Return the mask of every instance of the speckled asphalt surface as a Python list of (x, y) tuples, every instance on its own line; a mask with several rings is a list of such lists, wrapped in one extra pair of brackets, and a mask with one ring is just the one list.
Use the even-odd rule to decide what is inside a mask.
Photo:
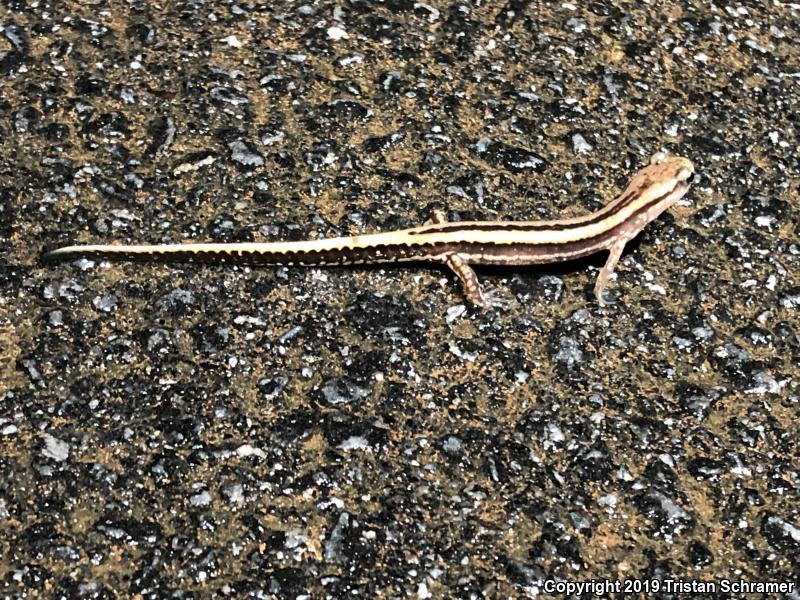
[[(521, 597), (562, 597), (553, 584), (594, 580), (798, 582), (800, 543), (799, 397), (800, 222), (798, 137), (800, 6), (783, 3), (535, 3), (357, 2), (99, 2), (5, 0), (0, 7), (0, 460), (0, 596), (5, 597)], [(431, 266), (326, 270), (90, 262), (42, 266), (40, 253), (66, 243), (301, 239), (418, 226), (439, 208), (453, 219), (536, 219), (580, 214), (600, 207), (660, 148), (693, 159), (699, 176), (686, 201), (653, 223), (628, 250), (608, 291), (615, 304), (598, 308), (591, 289), (602, 257), (563, 267), (481, 270), (480, 277), (510, 305), (484, 312), (465, 307), (456, 278)]]

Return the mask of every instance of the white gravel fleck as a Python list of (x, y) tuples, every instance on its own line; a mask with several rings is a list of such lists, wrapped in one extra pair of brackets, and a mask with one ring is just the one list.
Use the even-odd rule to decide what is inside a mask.
[(63, 441), (49, 434), (44, 434), (43, 438), (45, 443), (45, 447), (42, 451), (43, 455), (58, 462), (63, 462), (68, 458), (70, 450), (70, 446), (68, 442)]
[(211, 503), (211, 497), (209, 493), (205, 490), (197, 494), (190, 497), (190, 503), (194, 506), (206, 506)]
[(243, 44), (236, 35), (231, 35), (221, 39), (220, 41), (227, 44), (232, 47), (241, 48)]
[(349, 37), (346, 31), (340, 27), (336, 26), (328, 27), (327, 33), (328, 37), (333, 40), (336, 41)]
[(573, 151), (577, 154), (586, 154), (591, 153), (594, 148), (581, 134), (577, 133), (572, 136)]
[(344, 450), (369, 450), (370, 448), (369, 442), (362, 436), (351, 436), (339, 444), (337, 448)]

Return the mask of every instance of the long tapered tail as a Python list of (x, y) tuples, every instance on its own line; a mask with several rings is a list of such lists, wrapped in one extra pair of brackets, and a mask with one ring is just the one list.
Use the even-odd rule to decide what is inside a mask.
[(356, 264), (423, 260), (437, 260), (428, 253), (422, 254), (421, 249), (425, 244), (412, 239), (410, 244), (404, 232), (388, 232), (368, 235), (305, 241), (256, 243), (196, 243), (153, 245), (85, 245), (64, 247), (48, 252), (42, 256), (42, 261), (49, 262), (72, 260), (80, 258), (137, 261), (225, 263), (261, 265), (314, 266)]

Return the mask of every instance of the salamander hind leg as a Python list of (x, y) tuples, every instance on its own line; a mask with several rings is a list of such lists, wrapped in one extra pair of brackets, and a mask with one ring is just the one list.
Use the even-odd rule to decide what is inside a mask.
[(430, 217), (424, 224), (425, 225), (439, 224), (446, 223), (447, 221), (446, 215), (444, 211), (439, 209), (435, 209), (432, 213)]
[(462, 283), (465, 296), (469, 302), (478, 306), (485, 306), (485, 300), (481, 288), (480, 283), (475, 272), (469, 265), (463, 257), (457, 254), (448, 254), (445, 258), (444, 263), (458, 276)]
[[(443, 261), (461, 280), (465, 296), (468, 302), (474, 305), (485, 308), (490, 307), (508, 307), (509, 303), (498, 296), (495, 290), (484, 293), (476, 274), (462, 255), (454, 253), (445, 255)], [(436, 225), (448, 222), (444, 211), (435, 209), (424, 225)]]

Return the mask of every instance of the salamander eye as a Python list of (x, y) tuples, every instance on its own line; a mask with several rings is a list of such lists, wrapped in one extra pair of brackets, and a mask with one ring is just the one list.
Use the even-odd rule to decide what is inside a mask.
[(650, 162), (651, 165), (662, 164), (668, 157), (668, 153), (660, 151), (652, 155)]
[(681, 167), (678, 171), (677, 178), (688, 183), (692, 182), (695, 176), (694, 171), (686, 167)]

